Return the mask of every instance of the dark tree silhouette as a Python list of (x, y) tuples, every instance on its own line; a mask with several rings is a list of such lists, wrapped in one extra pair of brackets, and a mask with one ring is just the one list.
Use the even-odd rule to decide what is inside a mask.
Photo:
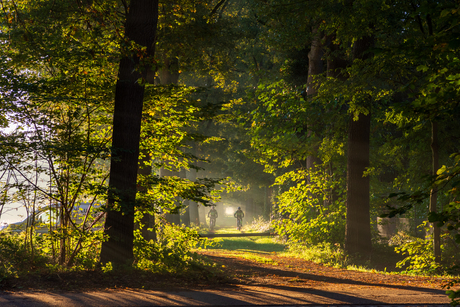
[(121, 59), (119, 67), (118, 80), (116, 85), (111, 164), (109, 186), (108, 208), (105, 226), (105, 232), (110, 238), (102, 244), (101, 255), (101, 262), (125, 263), (133, 258), (133, 242), (134, 212), (136, 192), (136, 185), (138, 166), (140, 131), (144, 93), (144, 86), (139, 82), (140, 78), (145, 80), (148, 69), (145, 65), (140, 65), (140, 57), (144, 59), (153, 56), (155, 35), (158, 18), (158, 0), (131, 0), (127, 8), (125, 26), (125, 38), (139, 46), (147, 48), (143, 55), (141, 50), (135, 51)]

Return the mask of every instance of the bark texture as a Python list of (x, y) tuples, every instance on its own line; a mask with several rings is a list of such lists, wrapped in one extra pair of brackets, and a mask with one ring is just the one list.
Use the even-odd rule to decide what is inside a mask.
[(359, 253), (363, 255), (369, 254), (371, 250), (371, 239), (370, 222), (369, 177), (364, 177), (363, 173), (369, 165), (370, 115), (360, 114), (357, 121), (351, 119), (349, 129), (348, 145), (347, 178), (347, 206), (346, 237), (345, 248), (349, 254)]
[(317, 92), (318, 86), (315, 86), (314, 81), (314, 77), (324, 72), (323, 62), (322, 58), (324, 53), (323, 50), (323, 46), (321, 40), (322, 38), (320, 33), (318, 33), (318, 30), (314, 30), (313, 33), (314, 37), (311, 44), (311, 48), (308, 54), (309, 62), (307, 84), (306, 93), (307, 91), (307, 96), (314, 96)]
[[(109, 184), (109, 193), (105, 226), (105, 232), (110, 238), (102, 244), (101, 255), (101, 262), (105, 263), (110, 262), (120, 264), (132, 261), (133, 257), (133, 242), (134, 214), (138, 165), (140, 132), (144, 92), (144, 87), (137, 82), (141, 78), (146, 78), (146, 69), (141, 73), (138, 68), (139, 58), (136, 52), (134, 56), (122, 58), (119, 65), (118, 80), (116, 85), (112, 145), (112, 153)], [(155, 34), (158, 17), (158, 0), (132, 0), (126, 16), (125, 29), (125, 38), (147, 48), (147, 54), (153, 54)]]
[[(364, 177), (364, 172), (369, 165), (370, 129), (370, 110), (368, 115), (359, 114), (358, 121), (350, 120), (348, 141), (347, 182), (347, 217), (346, 224), (345, 245), (346, 251), (350, 254), (358, 253), (364, 256), (369, 256), (371, 251), (370, 204), (369, 194), (370, 190), (369, 177)], [(367, 36), (358, 40), (353, 47), (353, 58), (363, 60), (370, 58), (372, 56), (369, 52), (370, 47), (373, 46), (374, 40), (373, 36)]]

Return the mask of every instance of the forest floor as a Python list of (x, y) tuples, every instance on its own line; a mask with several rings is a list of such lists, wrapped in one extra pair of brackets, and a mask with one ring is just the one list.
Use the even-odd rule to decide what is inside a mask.
[(280, 256), (273, 254), (264, 254), (262, 258), (271, 259), (265, 263), (255, 260), (241, 258), (236, 255), (232, 254), (223, 253), (219, 251), (208, 250), (199, 252), (222, 266), (224, 271), (229, 275), (234, 276), (234, 283), (248, 285), (266, 285), (289, 286), (308, 288), (324, 288), (341, 290), (354, 289), (360, 289), (372, 287), (401, 288), (425, 288), (441, 290), (448, 280), (440, 277), (414, 276), (377, 272), (370, 272), (342, 269), (330, 267), (297, 258)]
[(239, 257), (233, 253), (227, 253), (221, 250), (203, 250), (198, 253), (216, 262), (216, 268), (203, 270), (199, 269), (180, 274), (156, 274), (131, 270), (108, 273), (103, 273), (99, 271), (86, 271), (55, 273), (35, 273), (24, 277), (7, 279), (0, 282), (0, 291), (12, 292), (33, 290), (44, 291), (88, 291), (114, 289), (219, 289), (244, 285), (257, 285), (292, 286), (306, 288), (323, 288), (342, 290), (374, 287), (399, 288), (425, 288), (442, 290), (447, 280), (439, 277), (415, 276), (377, 272), (366, 272), (335, 268), (330, 267), (297, 258), (279, 256), (275, 254), (265, 254), (257, 259), (247, 259)]
[(126, 306), (155, 305), (246, 305), (255, 304), (262, 305), (305, 304), (353, 304), (368, 305), (391, 304), (448, 304), (449, 300), (442, 286), (447, 280), (437, 277), (426, 277), (356, 271), (333, 268), (300, 259), (280, 256), (275, 253), (267, 254), (258, 259), (244, 259), (234, 254), (219, 250), (205, 250), (198, 252), (216, 263), (215, 270), (177, 275), (154, 275), (132, 272), (105, 274), (93, 271), (44, 275), (36, 275), (35, 278), (7, 280), (0, 283), (0, 306), (27, 306), (32, 302), (52, 306), (64, 305), (71, 306), (94, 305)]
[(0, 306), (29, 306), (32, 301), (37, 306), (79, 306), (96, 305), (100, 306), (187, 305), (252, 305), (341, 304), (378, 305), (383, 304), (446, 304), (450, 302), (443, 287), (449, 280), (439, 277), (415, 276), (381, 272), (392, 268), (401, 256), (383, 251), (374, 252), (372, 266), (374, 270), (366, 271), (350, 270), (330, 267), (295, 257), (286, 253), (284, 244), (268, 238), (224, 238), (216, 246), (196, 251), (204, 261), (210, 264), (206, 266), (191, 266), (188, 270), (161, 274), (131, 269), (119, 270), (104, 273), (100, 270), (57, 272), (50, 270), (41, 270), (16, 278), (0, 279)]

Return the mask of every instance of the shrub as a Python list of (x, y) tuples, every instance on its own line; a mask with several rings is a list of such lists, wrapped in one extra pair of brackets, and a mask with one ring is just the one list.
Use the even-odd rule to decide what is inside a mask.
[(308, 246), (301, 244), (292, 244), (289, 248), (289, 252), (299, 256), (303, 259), (317, 263), (319, 263), (339, 268), (345, 268), (349, 265), (349, 260), (345, 252), (342, 247), (338, 244), (332, 244), (325, 242), (327, 243), (322, 243), (312, 246)]
[(188, 266), (192, 266), (196, 265), (200, 262), (196, 253), (192, 252), (192, 249), (216, 244), (211, 240), (199, 237), (198, 228), (189, 228), (165, 223), (161, 223), (157, 228), (157, 242), (147, 241), (142, 238), (140, 229), (135, 231), (135, 245), (134, 249), (135, 259), (135, 267), (155, 271), (167, 271), (171, 272), (182, 271)]
[(271, 226), (271, 222), (270, 221), (266, 221), (262, 216), (259, 216), (256, 220), (256, 217), (252, 222), (251, 224), (245, 226), (244, 229), (249, 231), (251, 230), (255, 232), (269, 232), (273, 230)]
[(399, 244), (395, 247), (395, 251), (403, 255), (407, 255), (407, 257), (397, 263), (395, 267), (402, 268), (406, 268), (406, 272), (418, 274), (433, 274), (438, 273), (441, 268), (440, 264), (436, 263), (433, 251), (433, 245), (432, 240), (419, 238), (411, 236), (404, 232), (399, 232), (390, 240), (395, 244)]

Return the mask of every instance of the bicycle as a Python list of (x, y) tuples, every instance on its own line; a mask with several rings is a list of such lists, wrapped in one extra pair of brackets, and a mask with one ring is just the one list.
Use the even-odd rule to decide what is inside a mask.
[(211, 231), (213, 231), (215, 227), (216, 223), (216, 218), (210, 218), (210, 227)]
[(241, 231), (242, 225), (242, 218), (237, 218), (237, 228), (240, 232)]

